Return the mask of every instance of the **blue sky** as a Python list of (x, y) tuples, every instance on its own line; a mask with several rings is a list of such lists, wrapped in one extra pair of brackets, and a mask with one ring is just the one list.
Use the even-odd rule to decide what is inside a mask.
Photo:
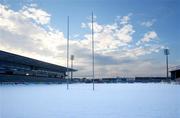
[[(22, 35), (24, 30), (17, 29), (17, 26), (1, 25), (1, 39), (2, 43), (1, 50), (4, 50), (20, 54), (29, 56), (46, 61), (66, 66), (65, 57), (66, 24), (67, 16), (70, 16), (70, 26), (71, 48), (72, 53), (77, 57), (75, 61), (76, 67), (79, 71), (76, 76), (91, 76), (91, 71), (89, 67), (91, 63), (90, 48), (91, 48), (90, 39), (91, 28), (89, 27), (90, 23), (89, 17), (92, 11), (94, 12), (96, 18), (95, 23), (95, 36), (97, 40), (95, 47), (97, 51), (95, 59), (96, 65), (96, 74), (98, 77), (103, 75), (110, 76), (165, 76), (163, 48), (168, 47), (170, 50), (170, 66), (179, 65), (180, 63), (180, 55), (178, 51), (180, 44), (180, 23), (177, 21), (180, 21), (180, 2), (177, 0), (101, 0), (27, 0), (1, 0), (1, 5), (6, 5), (7, 9), (5, 10), (12, 10), (11, 18), (7, 15), (8, 11), (4, 11), (2, 17), (1, 24), (6, 21), (6, 23), (11, 22), (13, 16), (16, 20), (12, 23), (17, 24), (20, 22), (14, 22), (17, 20), (30, 25), (26, 27), (32, 30), (26, 36)], [(34, 26), (38, 29), (39, 28), (37, 35), (31, 34)], [(16, 39), (12, 39), (10, 36), (15, 34), (19, 34)], [(57, 45), (51, 48), (52, 43), (62, 43)], [(53, 38), (55, 40), (47, 39), (42, 39), (45, 37)], [(138, 65), (137, 69), (132, 68), (136, 65)], [(21, 46), (20, 43), (29, 44)], [(58, 42), (58, 37), (63, 40)], [(12, 31), (16, 28), (16, 32)], [(40, 45), (40, 49), (36, 47)], [(44, 32), (47, 32), (48, 36)], [(25, 30), (26, 26), (24, 26)]]

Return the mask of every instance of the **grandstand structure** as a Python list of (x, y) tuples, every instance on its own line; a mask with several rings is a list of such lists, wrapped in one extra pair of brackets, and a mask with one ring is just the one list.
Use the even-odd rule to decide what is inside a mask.
[(180, 80), (180, 65), (176, 66), (170, 68), (171, 75), (171, 79), (174, 80)]
[[(68, 69), (65, 67), (38, 60), (23, 56), (7, 52), (3, 51), (0, 50), (0, 81), (7, 81), (7, 82), (12, 80), (14, 81), (19, 80), (20, 77), (23, 81), (26, 81), (26, 78), (28, 78), (27, 81), (31, 81), (28, 79), (33, 79), (33, 81), (37, 81), (41, 80), (44, 81), (48, 80), (49, 82), (57, 80), (65, 80), (67, 70), (72, 71), (77, 71), (77, 70), (69, 68)], [(12, 78), (9, 78), (10, 77)]]

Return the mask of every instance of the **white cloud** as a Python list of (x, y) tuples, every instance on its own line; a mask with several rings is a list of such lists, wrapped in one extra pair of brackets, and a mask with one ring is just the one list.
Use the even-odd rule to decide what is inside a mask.
[[(95, 33), (101, 32), (103, 30), (103, 26), (98, 24), (99, 23), (95, 22), (93, 24), (93, 29)], [(89, 28), (92, 29), (92, 23), (88, 23)]]
[[(92, 15), (89, 16), (85, 18), (88, 20), (91, 21), (92, 19)], [(94, 21), (98, 18), (97, 17), (96, 15), (93, 15), (93, 19)]]
[[(57, 62), (62, 64), (65, 65), (63, 63), (53, 59), (53, 56), (60, 54), (64, 55), (64, 52), (59, 51), (57, 50), (57, 46), (61, 45), (65, 45), (65, 41), (66, 41), (62, 32), (55, 30), (48, 30), (38, 25), (39, 23), (43, 23), (44, 25), (45, 21), (41, 19), (44, 19), (42, 18), (34, 18), (32, 19), (31, 17), (24, 15), (25, 9), (18, 11), (17, 12), (12, 10), (5, 6), (1, 5), (0, 6), (1, 11), (2, 9), (0, 20), (0, 30), (1, 34), (0, 41), (1, 41), (0, 45), (1, 49), (11, 51), (15, 53), (19, 53), (28, 56), (40, 59), (42, 59), (45, 61)], [(51, 56), (46, 57), (48, 53)], [(42, 11), (43, 10), (37, 9), (38, 11)], [(62, 61), (62, 56), (61, 59)]]
[(87, 27), (85, 23), (81, 23), (81, 28), (86, 28)]
[(151, 27), (154, 23), (154, 22), (157, 20), (153, 19), (150, 21), (145, 21), (141, 23), (142, 26)]
[(150, 41), (158, 39), (158, 36), (156, 32), (154, 31), (150, 31), (146, 33), (145, 33), (142, 39), (137, 42), (136, 45), (141, 45), (139, 44), (150, 42)]
[(132, 25), (128, 24), (124, 26), (119, 30), (117, 32), (117, 36), (120, 41), (124, 43), (130, 43), (132, 40), (132, 34), (135, 32)]
[[(11, 9), (6, 6), (0, 5), (1, 12), (0, 15), (0, 49), (8, 51), (30, 57), (53, 63), (58, 64), (65, 66), (66, 64), (66, 38), (64, 37), (64, 33), (50, 26), (51, 15), (45, 11), (41, 9), (36, 5), (25, 6), (20, 11), (15, 11)], [(123, 64), (126, 63), (137, 63), (133, 60), (141, 56), (155, 52), (157, 52), (161, 49), (161, 45), (155, 44), (148, 44), (152, 40), (157, 39), (157, 33), (154, 31), (152, 31), (145, 33), (143, 38), (138, 41), (141, 43), (146, 43), (146, 46), (132, 44), (135, 42), (132, 35), (136, 32), (133, 26), (130, 22), (131, 18), (130, 19), (131, 14), (128, 15), (121, 17), (117, 20), (111, 24), (101, 24), (96, 21), (94, 23), (95, 54), (95, 56), (97, 73), (95, 74), (106, 75), (105, 72), (109, 75), (113, 74), (110, 72), (116, 73), (115, 70), (121, 71), (121, 64), (124, 68), (131, 69)], [(90, 71), (89, 67), (91, 63), (91, 32), (84, 34), (84, 38), (76, 40), (70, 40), (70, 53), (75, 55), (75, 66), (79, 71), (75, 74), (79, 76), (90, 75)], [(84, 28), (91, 29), (91, 21), (81, 24), (81, 27)], [(102, 63), (106, 63), (107, 65), (102, 68)], [(78, 35), (75, 35), (75, 38), (78, 38)]]
[(150, 45), (146, 45), (137, 47), (131, 49), (127, 49), (125, 53), (124, 52), (124, 57), (133, 57), (134, 58), (135, 57), (136, 58), (140, 56), (147, 55), (145, 54), (150, 54), (156, 52), (156, 53), (160, 51), (162, 48), (163, 50), (163, 46), (156, 44), (151, 45), (153, 44), (148, 44)]
[(30, 18), (34, 20), (38, 23), (43, 25), (49, 23), (50, 19), (50, 14), (49, 14), (46, 12), (40, 9), (36, 8), (36, 6), (35, 5), (31, 5), (31, 7), (24, 6), (22, 10), (20, 10), (20, 13), (26, 17), (26, 18)]
[(129, 16), (123, 16), (123, 18), (121, 20), (121, 24), (127, 24), (130, 19)]
[[(110, 53), (109, 52), (117, 50), (121, 47), (125, 46), (132, 42), (132, 36), (135, 31), (133, 28), (133, 26), (127, 21), (126, 23), (122, 23), (122, 19), (126, 19), (124, 17), (121, 19), (117, 20), (112, 24), (110, 24), (102, 25), (96, 22), (94, 22), (94, 33), (95, 45), (95, 49), (97, 53), (105, 55)], [(85, 39), (80, 42), (83, 46), (88, 48), (88, 46), (90, 43), (91, 45), (91, 33), (87, 34), (85, 34)], [(92, 29), (92, 23), (90, 22), (82, 25), (89, 26), (86, 28)], [(130, 15), (125, 16), (129, 18), (127, 19), (130, 20)], [(92, 48), (90, 47), (89, 47), (90, 50)], [(119, 24), (121, 25), (118, 25)]]
[(132, 15), (132, 13), (127, 14), (129, 15), (124, 16), (120, 17), (122, 16), (117, 16), (117, 19), (115, 20), (120, 21), (120, 24), (124, 25), (129, 23), (130, 19), (130, 18)]
[(141, 40), (143, 42), (148, 42), (152, 40), (157, 39), (157, 33), (154, 31), (149, 31), (151, 32), (147, 32)]

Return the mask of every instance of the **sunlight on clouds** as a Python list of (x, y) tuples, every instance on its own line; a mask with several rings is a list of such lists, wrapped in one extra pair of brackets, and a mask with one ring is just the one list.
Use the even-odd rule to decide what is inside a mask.
[[(99, 23), (95, 22), (93, 24), (93, 29), (95, 33), (101, 32), (103, 30), (103, 26), (98, 24)], [(88, 23), (89, 29), (92, 29), (92, 23)]]
[[(12, 10), (6, 6), (0, 5), (1, 12), (0, 15), (0, 33), (1, 31), (0, 40), (0, 49), (3, 50), (45, 61), (66, 66), (66, 39), (63, 32), (56, 29), (50, 26), (51, 15), (45, 11), (41, 9), (35, 4), (34, 5), (24, 6), (21, 10), (17, 11)], [(95, 61), (98, 73), (102, 75), (102, 74), (107, 73), (108, 75), (112, 75), (108, 72), (118, 73), (118, 71), (122, 71), (122, 68), (118, 68), (123, 65), (124, 68), (129, 69), (129, 67), (125, 67), (124, 63), (128, 64), (135, 65), (137, 61), (136, 60), (138, 57), (156, 52), (162, 49), (162, 45), (157, 42), (152, 43), (151, 40), (154, 40), (158, 38), (157, 32), (153, 31), (146, 32), (143, 37), (136, 42), (133, 36), (136, 32), (131, 21), (130, 23), (132, 14), (127, 14), (129, 15), (118, 17), (113, 23), (109, 24), (101, 24), (97, 22), (97, 18), (95, 16), (94, 29), (95, 53)], [(90, 66), (92, 60), (91, 55), (91, 45), (92, 39), (91, 32), (84, 33), (83, 39), (74, 39), (70, 40), (70, 53), (75, 55), (77, 68), (79, 71), (77, 73), (78, 76), (82, 75), (84, 76), (90, 73), (89, 65)], [(91, 21), (88, 20), (87, 22), (81, 23), (81, 28), (89, 29), (91, 30)], [(80, 35), (74, 35), (74, 38), (78, 38)], [(151, 42), (151, 44), (148, 43)]]
[(158, 39), (158, 36), (156, 32), (154, 31), (150, 31), (146, 33), (145, 33), (142, 39), (137, 42), (136, 45), (141, 45), (139, 44), (150, 42), (150, 41)]
[(133, 26), (129, 24), (128, 24), (124, 26), (119, 30), (118, 29), (116, 33), (118, 34), (116, 34), (119, 40), (123, 43), (130, 43), (132, 40), (132, 34), (136, 31), (133, 30)]
[(152, 31), (151, 32), (147, 32), (141, 40), (143, 42), (149, 42), (149, 41), (157, 38), (157, 36), (156, 32)]
[[(95, 47), (96, 52), (102, 54), (106, 54), (106, 52), (117, 50), (121, 47), (124, 46), (128, 45), (132, 40), (132, 36), (135, 31), (133, 28), (133, 26), (128, 22), (130, 19), (130, 15), (129, 15), (127, 16), (126, 16), (121, 19), (117, 20), (112, 24), (103, 25), (99, 24), (96, 22), (94, 22), (94, 31)], [(85, 39), (81, 41), (81, 44), (85, 46), (88, 46), (91, 42), (91, 34), (85, 34)], [(92, 29), (92, 24), (91, 22), (87, 23), (88, 24), (83, 23), (83, 26), (88, 26), (89, 29)], [(89, 49), (91, 48), (90, 46)]]
[[(65, 60), (65, 56), (64, 51), (60, 51), (56, 48), (61, 45), (65, 45), (66, 40), (63, 33), (57, 30), (53, 29), (49, 26), (49, 30), (44, 28), (37, 24), (45, 24), (49, 22), (50, 18), (46, 19), (47, 15), (49, 18), (50, 15), (48, 15), (43, 10), (34, 8), (30, 8), (33, 9), (33, 13), (28, 15), (27, 14), (25, 15), (24, 13), (28, 13), (30, 9), (26, 7), (21, 10), (16, 12), (12, 10), (11, 10), (7, 7), (1, 5), (1, 11), (2, 9), (0, 20), (0, 27), (1, 33), (2, 33), (0, 38), (1, 44), (0, 43), (1, 49), (10, 51), (18, 54), (22, 54), (25, 56), (29, 56), (38, 59), (42, 59), (46, 61), (54, 63), (58, 63), (57, 62), (62, 65), (66, 65), (65, 64), (63, 60)], [(57, 59), (53, 58), (53, 57), (58, 55), (62, 55), (63, 56)], [(66, 49), (61, 49), (64, 50)]]
[(50, 19), (50, 14), (49, 14), (46, 12), (40, 9), (36, 8), (33, 7), (37, 7), (35, 5), (31, 5), (31, 7), (24, 6), (22, 10), (20, 10), (20, 13), (26, 17), (26, 18), (30, 18), (34, 20), (39, 24), (43, 24), (42, 25), (49, 23)]

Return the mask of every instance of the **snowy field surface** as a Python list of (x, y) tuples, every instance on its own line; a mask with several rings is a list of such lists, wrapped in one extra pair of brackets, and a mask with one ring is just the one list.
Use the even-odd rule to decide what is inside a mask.
[(180, 85), (168, 84), (155, 84), (151, 83), (147, 84), (138, 84), (95, 84), (95, 91), (92, 91), (92, 84), (71, 84), (69, 90), (66, 90), (66, 85), (58, 84), (60, 85), (55, 84), (45, 85), (41, 84), (19, 85), (0, 85), (0, 118), (180, 118)]

